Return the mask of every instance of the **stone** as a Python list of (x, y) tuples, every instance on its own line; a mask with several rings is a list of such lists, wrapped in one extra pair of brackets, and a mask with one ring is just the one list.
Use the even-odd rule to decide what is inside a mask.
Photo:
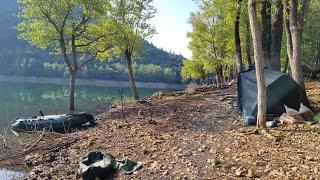
[(230, 148), (226, 148), (224, 149), (225, 153), (230, 153), (231, 149)]
[(153, 161), (150, 165), (150, 168), (153, 169), (158, 169), (159, 167), (159, 163), (157, 161)]
[(254, 175), (252, 170), (250, 169), (249, 168), (246, 176), (249, 178), (252, 178)]
[(294, 172), (295, 172), (299, 169), (296, 167), (294, 167), (290, 169)]
[(313, 168), (313, 172), (316, 174), (320, 173), (319, 172), (319, 171), (318, 167), (314, 167), (316, 168)]
[(314, 158), (310, 156), (306, 156), (305, 159), (309, 161), (315, 161), (315, 158)]
[(221, 161), (217, 159), (214, 159), (213, 162), (213, 166), (217, 166), (221, 164)]
[(242, 177), (244, 175), (244, 171), (243, 167), (239, 167), (241, 168), (236, 169), (235, 174), (237, 177)]
[(168, 175), (168, 170), (166, 170), (161, 174), (164, 176)]
[(191, 156), (192, 154), (192, 152), (190, 151), (186, 151), (184, 154), (185, 157)]

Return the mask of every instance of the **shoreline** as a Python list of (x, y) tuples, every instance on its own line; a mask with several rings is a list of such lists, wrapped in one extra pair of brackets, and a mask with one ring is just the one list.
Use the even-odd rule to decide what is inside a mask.
[[(238, 111), (236, 107), (236, 90), (234, 85), (223, 88), (208, 86), (204, 88), (199, 88), (192, 92), (181, 92), (170, 94), (159, 94), (149, 98), (152, 105), (145, 103), (128, 102), (124, 106), (118, 106), (97, 116), (98, 126), (90, 127), (66, 134), (44, 134), (38, 133), (36, 138), (31, 139), (29, 144), (34, 144), (34, 149), (24, 154), (0, 163), (4, 167), (12, 171), (21, 172), (22, 167), (26, 179), (58, 179), (62, 176), (66, 179), (74, 179), (77, 175), (79, 161), (93, 151), (102, 151), (109, 152), (117, 158), (127, 157), (135, 161), (144, 162), (144, 166), (133, 174), (117, 173), (113, 179), (172, 179), (176, 178), (180, 179), (184, 177), (192, 179), (210, 179), (214, 177), (229, 178), (255, 178), (270, 179), (288, 177), (295, 179), (319, 178), (319, 151), (314, 151), (319, 143), (318, 134), (319, 125), (311, 127), (305, 123), (298, 127), (290, 124), (276, 127), (271, 131), (278, 133), (274, 136), (279, 137), (281, 141), (272, 141), (268, 138), (252, 134), (244, 135), (243, 132), (250, 132), (254, 130), (255, 126), (245, 126), (242, 119), (238, 117)], [(307, 91), (313, 105), (318, 105), (318, 98), (319, 86), (317, 82), (310, 84), (306, 84)], [(18, 144), (19, 148), (25, 149), (25, 144)], [(41, 142), (34, 143), (40, 136)], [(11, 141), (7, 141), (10, 148)], [(303, 146), (303, 150), (296, 149)], [(294, 127), (299, 129), (291, 131)], [(282, 171), (287, 173), (283, 176)], [(278, 156), (280, 151), (282, 155)]]
[[(46, 84), (67, 85), (69, 84), (69, 79), (67, 78), (56, 78), (38, 77), (34, 77), (12, 76), (12, 77), (0, 75), (0, 82), (6, 82), (23, 83), (27, 82), (28, 83)], [(88, 85), (89, 86), (113, 87), (130, 87), (130, 81), (104, 80), (82, 79), (76, 79), (76, 86)], [(157, 83), (153, 82), (136, 82), (137, 87), (140, 88), (145, 88), (166, 89), (185, 89), (187, 85), (181, 84)]]

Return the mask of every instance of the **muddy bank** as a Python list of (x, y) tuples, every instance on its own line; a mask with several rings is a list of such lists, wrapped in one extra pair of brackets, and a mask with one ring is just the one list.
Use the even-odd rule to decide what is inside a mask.
[[(227, 179), (251, 178), (270, 179), (320, 179), (320, 149), (319, 142), (320, 126), (303, 124), (295, 126), (283, 126), (272, 129), (271, 133), (278, 137), (277, 142), (264, 136), (255, 134), (245, 135), (241, 132), (253, 130), (254, 127), (246, 127), (238, 116), (236, 108), (235, 87), (213, 88), (200, 88), (196, 92), (169, 94), (158, 93), (151, 97), (145, 102), (140, 104), (134, 103), (125, 103), (123, 107), (119, 105), (97, 117), (98, 126), (55, 137), (54, 143), (44, 149), (46, 143), (42, 142), (34, 146), (34, 151), (30, 151), (27, 156), (23, 157), (23, 161), (31, 171), (27, 177), (31, 179), (75, 179), (78, 162), (91, 151), (100, 151), (109, 152), (118, 158), (128, 157), (133, 160), (145, 162), (144, 168), (130, 175), (120, 173), (115, 175), (115, 179)], [(307, 84), (309, 94), (318, 94), (320, 90), (314, 90), (319, 84)], [(312, 97), (312, 104), (316, 105), (320, 98)]]

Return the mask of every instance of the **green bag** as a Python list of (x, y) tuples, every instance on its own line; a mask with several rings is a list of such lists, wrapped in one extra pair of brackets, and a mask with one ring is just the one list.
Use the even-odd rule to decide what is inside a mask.
[(103, 178), (108, 176), (116, 172), (117, 164), (115, 159), (112, 155), (108, 153), (104, 154), (100, 152), (90, 152), (86, 158), (79, 163), (78, 172), (78, 174), (82, 179), (87, 180), (93, 180), (97, 177)]
[(104, 178), (112, 176), (116, 171), (121, 170), (126, 173), (129, 174), (135, 171), (144, 165), (140, 162), (135, 162), (130, 160), (126, 158), (123, 160), (116, 160), (110, 153), (94, 152), (90, 152), (85, 159), (79, 162), (78, 173), (79, 178), (85, 180), (93, 180), (96, 178)]

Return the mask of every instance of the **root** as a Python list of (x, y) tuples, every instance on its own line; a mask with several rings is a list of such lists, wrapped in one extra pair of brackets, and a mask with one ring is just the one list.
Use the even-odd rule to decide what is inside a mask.
[(243, 136), (248, 135), (253, 135), (251, 134), (257, 135), (261, 135), (265, 136), (269, 139), (276, 142), (276, 141), (280, 140), (278, 139), (280, 138), (273, 135), (265, 128), (260, 128), (262, 129), (257, 128), (252, 131), (247, 132), (239, 133), (240, 134)]

